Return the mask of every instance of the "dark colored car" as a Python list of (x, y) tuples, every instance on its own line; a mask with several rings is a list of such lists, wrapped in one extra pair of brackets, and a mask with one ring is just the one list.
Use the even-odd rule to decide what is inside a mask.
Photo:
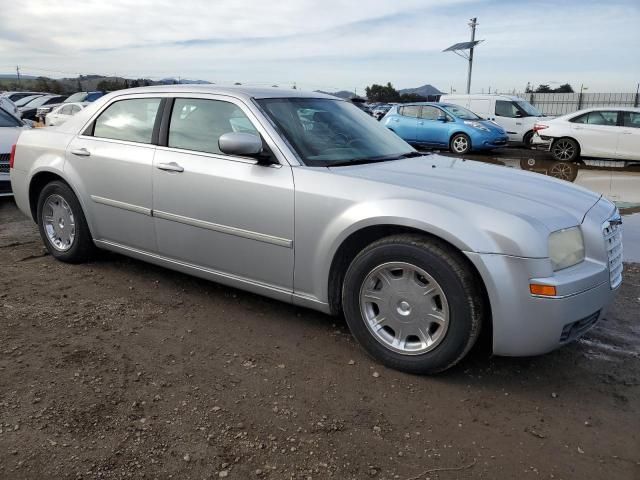
[(39, 107), (62, 103), (68, 96), (50, 95), (46, 95), (36, 98), (19, 109), (21, 113), (23, 119), (35, 121), (37, 112)]

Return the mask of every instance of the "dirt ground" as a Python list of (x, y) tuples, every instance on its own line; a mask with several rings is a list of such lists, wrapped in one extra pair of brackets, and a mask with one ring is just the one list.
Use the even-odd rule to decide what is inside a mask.
[(464, 479), (469, 478), (640, 479), (640, 265), (626, 265), (625, 282), (609, 316), (582, 340), (541, 358), (489, 358), (477, 352), (447, 373), (434, 377), (416, 377), (385, 369), (366, 356), (350, 336), (344, 321), (104, 252), (92, 263), (74, 266), (61, 263), (46, 255), (34, 225), (17, 211), (11, 199), (0, 199), (0, 479), (118, 478), (233, 479)]

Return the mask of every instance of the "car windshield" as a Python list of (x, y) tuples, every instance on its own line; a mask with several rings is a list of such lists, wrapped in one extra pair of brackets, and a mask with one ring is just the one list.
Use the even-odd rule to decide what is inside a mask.
[(469, 110), (459, 106), (455, 105), (448, 105), (444, 107), (447, 112), (456, 117), (463, 120), (481, 120), (482, 118), (477, 115)]
[(73, 94), (66, 99), (64, 103), (79, 102), (83, 102), (87, 98), (88, 94), (87, 92), (78, 92), (74, 94)]
[(24, 106), (32, 101), (37, 98), (42, 97), (42, 95), (33, 95), (25, 97), (18, 99), (14, 103), (17, 107)]
[(414, 149), (392, 132), (355, 106), (345, 101), (316, 98), (269, 98), (256, 101), (295, 151), (303, 164), (310, 166), (333, 166), (391, 160), (419, 155)]
[(529, 103), (525, 101), (515, 101), (516, 105), (523, 111), (525, 112), (527, 116), (532, 116), (537, 117), (542, 116), (544, 115)]
[(54, 97), (46, 96), (42, 96), (37, 98), (36, 98), (24, 105), (23, 104), (24, 107), (33, 108), (39, 107), (41, 106), (53, 98)]

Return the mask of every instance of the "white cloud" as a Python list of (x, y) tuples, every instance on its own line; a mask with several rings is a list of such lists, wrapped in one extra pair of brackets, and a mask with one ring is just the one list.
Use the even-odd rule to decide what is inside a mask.
[(479, 15), (479, 37), (486, 40), (478, 49), (473, 84), (505, 89), (525, 86), (526, 80), (541, 84), (551, 80), (592, 83), (592, 88), (630, 90), (640, 71), (634, 50), (640, 42), (637, 26), (640, 9), (625, 0), (603, 4), (577, 3), (446, 1), (414, 0), (371, 0), (367, 2), (298, 0), (271, 2), (254, 0), (180, 1), (157, 0), (67, 1), (24, 0), (14, 3), (11, 18), (0, 17), (0, 70), (9, 71), (11, 65), (21, 64), (25, 73), (42, 73), (46, 70), (159, 77), (178, 75), (221, 82), (230, 81), (277, 83), (297, 82), (309, 88), (360, 88), (372, 82), (392, 81), (402, 88), (430, 82), (443, 89), (463, 88), (466, 66), (461, 58), (440, 52), (449, 45), (468, 38), (467, 20), (472, 15)]

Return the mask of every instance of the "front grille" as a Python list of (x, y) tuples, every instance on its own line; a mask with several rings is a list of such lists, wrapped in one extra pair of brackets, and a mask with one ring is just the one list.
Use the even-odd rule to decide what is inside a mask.
[(623, 264), (622, 228), (622, 221), (620, 216), (617, 212), (614, 216), (604, 223), (602, 229), (605, 245), (607, 253), (611, 288), (615, 288), (619, 286), (622, 280)]
[(562, 343), (566, 342), (571, 341), (581, 336), (594, 325), (598, 320), (600, 314), (600, 310), (591, 315), (582, 319), (568, 324), (564, 326), (561, 334), (560, 341)]

